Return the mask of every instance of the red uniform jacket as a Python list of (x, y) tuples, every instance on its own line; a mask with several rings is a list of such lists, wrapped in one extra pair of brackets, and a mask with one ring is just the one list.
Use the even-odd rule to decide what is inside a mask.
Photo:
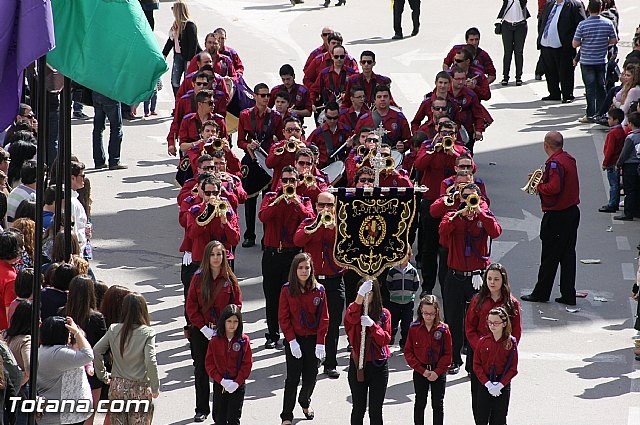
[(421, 320), (412, 323), (409, 329), (407, 340), (404, 347), (404, 356), (407, 363), (414, 370), (422, 376), (427, 369), (425, 366), (430, 366), (432, 370), (439, 376), (447, 372), (452, 360), (452, 339), (448, 326), (444, 323), (433, 325), (430, 332)]
[(440, 218), (444, 217), (447, 213), (456, 211), (459, 206), (455, 204), (451, 206), (444, 205), (444, 201), (445, 197), (441, 196), (432, 202), (429, 208), (429, 212), (432, 217), (436, 218)]
[[(186, 152), (190, 162), (194, 177), (197, 178), (198, 174), (197, 170), (198, 160), (202, 154), (211, 154), (214, 152), (213, 148), (205, 148), (206, 141), (201, 139), (199, 143), (189, 148)], [(225, 158), (227, 165), (227, 171), (231, 174), (238, 176), (241, 175), (241, 164), (239, 159), (235, 155), (231, 149), (225, 152)]]
[[(408, 121), (402, 112), (399, 112), (392, 109), (389, 109), (387, 114), (382, 119), (383, 126), (389, 132), (385, 135), (384, 140), (393, 147), (399, 141), (405, 141), (411, 138), (411, 132)], [(360, 117), (355, 129), (356, 134), (363, 126), (375, 128), (378, 127), (374, 124), (373, 113), (366, 113)]]
[(289, 283), (285, 283), (282, 287), (280, 295), (278, 311), (278, 318), (280, 327), (287, 341), (291, 341), (298, 337), (316, 335), (316, 344), (324, 345), (329, 323), (326, 292), (323, 286), (319, 283), (314, 289), (296, 296), (292, 296), (289, 291)]
[[(328, 52), (316, 56), (309, 65), (305, 68), (304, 73), (303, 84), (308, 88), (310, 88), (319, 76), (322, 70), (333, 66), (333, 60), (331, 54)], [(359, 72), (358, 61), (346, 52), (346, 57), (344, 63), (344, 68), (350, 68), (357, 73)]]
[(483, 71), (479, 68), (472, 66), (468, 69), (467, 77), (475, 80), (476, 84), (475, 88), (473, 89), (474, 93), (478, 96), (479, 100), (490, 100), (491, 96), (490, 88), (488, 80)]
[(293, 237), (300, 223), (307, 218), (314, 217), (313, 209), (309, 199), (305, 198), (300, 199), (300, 203), (297, 203), (283, 199), (274, 205), (270, 206), (271, 202), (275, 200), (282, 193), (278, 192), (269, 192), (263, 198), (258, 215), (259, 220), (264, 223), (264, 243), (265, 247), (278, 248), (292, 248), (296, 246), (293, 241)]
[[(411, 129), (413, 133), (420, 127), (426, 117), (430, 122), (433, 118), (431, 108), (433, 100), (437, 98), (436, 90), (431, 93), (427, 94), (421, 103), (411, 123)], [(457, 115), (458, 107), (451, 93), (448, 92), (445, 98), (447, 102), (447, 116), (456, 123), (457, 121)]]
[(450, 268), (459, 271), (468, 272), (485, 269), (490, 264), (489, 257), (488, 238), (496, 239), (501, 233), (501, 227), (496, 220), (484, 201), (480, 201), (479, 209), (473, 218), (459, 216), (452, 220), (448, 219), (454, 212), (447, 213), (443, 218), (439, 226), (440, 244), (449, 249), (447, 264)]
[(454, 95), (455, 102), (457, 103), (458, 110), (457, 123), (465, 128), (470, 138), (473, 137), (474, 131), (484, 132), (486, 127), (485, 120), (486, 122), (488, 112), (481, 106), (477, 95), (471, 90), (465, 87), (460, 90), (457, 96)]
[(179, 249), (180, 252), (191, 252), (192, 248), (192, 244), (191, 240), (188, 235), (187, 226), (189, 211), (193, 206), (200, 204), (202, 200), (199, 196), (195, 195), (188, 195), (181, 204), (179, 210), (179, 224), (183, 227), (184, 231), (183, 241), (182, 242)]
[(575, 158), (568, 153), (560, 149), (549, 157), (545, 164), (545, 169), (542, 180), (537, 187), (537, 191), (541, 199), (542, 211), (560, 211), (579, 204), (579, 183), (576, 162)]
[(309, 55), (307, 59), (303, 68), (303, 73), (306, 73), (306, 71), (308, 67), (312, 62), (314, 58), (327, 52), (327, 50), (325, 44), (324, 44), (319, 47), (315, 48)]
[[(373, 318), (374, 324), (366, 329), (366, 340), (369, 341), (368, 348), (365, 346), (365, 362), (381, 362), (385, 361), (390, 357), (390, 353), (388, 345), (391, 340), (391, 315), (387, 309), (383, 307), (382, 312), (379, 318)], [(359, 349), (361, 342), (361, 317), (363, 310), (363, 306), (353, 302), (348, 307), (344, 317), (344, 327), (350, 343), (352, 347), (351, 352), (351, 358), (357, 366), (359, 357)]]
[[(186, 114), (180, 126), (179, 137), (181, 143), (192, 143), (201, 139), (202, 122), (197, 113)], [(204, 120), (214, 120), (219, 126), (219, 137), (223, 138), (227, 138), (226, 123), (223, 117), (217, 114), (210, 113), (208, 117)]]
[(311, 186), (308, 186), (302, 181), (299, 182), (296, 189), (297, 194), (302, 198), (309, 198), (311, 205), (315, 206), (319, 194), (326, 191), (328, 186), (323, 177), (314, 175), (315, 179), (315, 185)]
[(195, 101), (195, 95), (193, 91), (189, 91), (189, 92), (176, 100), (175, 105), (173, 118), (167, 140), (169, 147), (174, 145), (179, 133), (180, 125), (185, 115), (197, 112), (197, 104)]
[(192, 207), (189, 211), (187, 218), (187, 229), (188, 235), (192, 242), (192, 255), (193, 261), (202, 261), (205, 247), (211, 240), (217, 240), (224, 244), (227, 252), (227, 258), (231, 260), (235, 257), (231, 248), (239, 243), (240, 235), (238, 217), (232, 208), (227, 214), (227, 223), (223, 225), (219, 217), (215, 217), (205, 226), (201, 226), (197, 224), (196, 219), (204, 210), (207, 205), (202, 203)]
[[(326, 121), (322, 126), (317, 127), (309, 136), (306, 140), (307, 145), (316, 145), (319, 151), (319, 167), (322, 168), (329, 163), (329, 156), (337, 149), (341, 147), (352, 134), (351, 128), (338, 123), (335, 132), (331, 131)], [(343, 158), (345, 154), (337, 154), (337, 157)], [(328, 151), (328, 145), (331, 152), (330, 154)], [(347, 149), (343, 148), (343, 153)]]
[(363, 105), (359, 113), (355, 112), (353, 105), (347, 109), (341, 109), (340, 111), (339, 124), (341, 124), (345, 127), (350, 128), (353, 135), (353, 130), (356, 127), (359, 117), (370, 111)]
[(411, 181), (407, 172), (403, 169), (397, 169), (390, 173), (384, 171), (380, 173), (379, 186), (382, 187), (413, 187), (413, 183)]
[(604, 157), (602, 165), (604, 167), (614, 167), (619, 157), (623, 147), (626, 136), (626, 133), (621, 124), (618, 124), (610, 129), (606, 136), (604, 146)]
[[(348, 108), (352, 106), (352, 104), (350, 96), (352, 87), (359, 87), (364, 89), (365, 95), (365, 105), (370, 108), (374, 103), (375, 98), (374, 93), (376, 86), (381, 85), (390, 86), (391, 82), (390, 78), (372, 73), (371, 80), (367, 81), (363, 74), (354, 75), (348, 78), (344, 98), (343, 96), (341, 107), (344, 108)], [(395, 101), (391, 103), (395, 106)]]
[[(496, 70), (491, 58), (487, 52), (479, 47), (477, 49), (476, 56), (473, 61), (472, 65), (482, 70), (487, 76), (491, 75), (492, 76), (496, 76)], [(454, 60), (455, 56), (466, 44), (454, 45), (448, 53), (444, 60), (445, 64), (450, 67), (454, 64)]]
[(513, 341), (513, 345), (510, 351), (504, 347), (505, 338), (495, 341), (492, 334), (480, 338), (477, 346), (477, 350), (474, 350), (473, 369), (476, 376), (483, 386), (491, 379), (498, 381), (505, 386), (518, 374), (517, 365), (518, 361), (517, 342)]
[[(347, 177), (348, 185), (350, 187), (355, 187), (355, 175), (359, 168), (358, 165), (362, 157), (359, 155), (357, 155), (357, 149), (352, 149), (345, 161), (345, 169)], [(368, 159), (361, 165), (370, 167), (371, 165)]]
[[(218, 113), (223, 116), (226, 116), (227, 104), (229, 103), (230, 99), (228, 90), (223, 78), (215, 72), (213, 78), (207, 88), (213, 90), (214, 109), (213, 113)], [(181, 97), (183, 96), (193, 89), (193, 82), (192, 78), (195, 73), (186, 76), (175, 97)]]
[(272, 88), (268, 105), (271, 109), (274, 107), (277, 94), (283, 91), (288, 93), (290, 97), (290, 107), (296, 110), (301, 110), (306, 109), (311, 112), (312, 108), (312, 103), (309, 90), (305, 86), (295, 83), (288, 90), (283, 84), (275, 86)]
[(280, 178), (282, 173), (282, 169), (286, 166), (295, 166), (295, 158), (296, 152), (290, 152), (285, 149), (282, 154), (278, 155), (274, 154), (276, 149), (285, 146), (288, 140), (282, 140), (270, 146), (267, 157), (265, 161), (266, 166), (273, 170), (273, 174), (271, 182), (271, 191), (276, 191), (280, 184)]
[[(234, 79), (238, 78), (237, 77), (236, 70), (232, 61), (231, 58), (223, 54), (218, 54), (218, 58), (213, 60), (212, 66), (215, 73), (221, 76), (228, 76)], [(191, 61), (190, 60), (186, 73), (192, 73), (198, 70), (197, 61), (197, 56), (194, 56)]]
[(229, 46), (225, 46), (219, 53), (230, 58), (232, 62), (236, 75), (244, 75), (244, 66), (241, 60), (237, 51)]
[[(474, 177), (473, 183), (477, 185), (480, 190), (480, 194), (483, 200), (490, 206), (490, 200), (488, 197), (484, 181), (480, 178)], [(440, 196), (445, 195), (448, 187), (455, 183), (455, 176), (451, 176), (442, 181), (440, 185)], [(475, 162), (474, 164), (474, 170), (475, 168)]]
[(246, 151), (247, 146), (252, 139), (260, 142), (263, 149), (268, 153), (271, 145), (277, 140), (284, 140), (282, 117), (277, 111), (267, 108), (264, 114), (260, 114), (255, 106), (244, 110), (240, 114), (238, 126), (238, 147)]
[(211, 379), (218, 383), (223, 379), (231, 379), (241, 386), (250, 375), (253, 363), (252, 354), (249, 337), (243, 333), (240, 339), (234, 336), (229, 342), (225, 335), (216, 335), (209, 341), (205, 363), (205, 367), (207, 372)]
[(241, 290), (235, 288), (229, 280), (221, 274), (212, 282), (212, 289), (217, 286), (221, 286), (215, 298), (205, 305), (202, 297), (201, 278), (202, 270), (197, 270), (192, 278), (187, 297), (186, 304), (186, 311), (192, 325), (199, 329), (204, 326), (215, 327), (220, 314), (225, 307), (230, 304), (235, 304), (240, 308), (242, 304)]
[(453, 154), (449, 154), (441, 150), (431, 154), (426, 152), (432, 152), (432, 140), (423, 142), (417, 155), (414, 166), (421, 174), (420, 184), (425, 185), (430, 189), (422, 195), (425, 199), (434, 200), (439, 197), (439, 190), (442, 180), (454, 173), (455, 160), (459, 155), (468, 151), (464, 146), (455, 144)]
[(333, 65), (322, 70), (310, 88), (310, 97), (313, 104), (320, 98), (320, 103), (325, 104), (332, 101), (337, 101), (337, 96), (344, 95), (346, 88), (347, 78), (357, 73), (353, 69), (345, 67), (342, 68), (339, 74), (334, 71)]
[[(481, 306), (477, 306), (478, 298), (477, 293), (470, 302), (465, 318), (465, 333), (472, 349), (475, 351), (480, 338), (484, 336), (491, 335), (487, 322), (487, 318), (490, 310), (505, 306), (502, 297), (495, 301), (489, 296), (483, 302)], [(515, 308), (516, 314), (510, 317), (512, 328), (512, 335), (520, 343), (522, 330), (521, 325), (520, 305), (516, 298), (511, 295), (511, 300)]]
[(197, 183), (196, 179), (191, 178), (186, 180), (181, 188), (179, 193), (177, 197), (177, 203), (179, 207), (186, 197), (192, 195), (197, 195), (197, 190), (194, 191)]
[(332, 276), (343, 273), (344, 269), (336, 264), (333, 254), (333, 250), (336, 234), (336, 229), (330, 229), (321, 224), (313, 234), (307, 234), (303, 228), (311, 225), (315, 222), (315, 218), (307, 218), (299, 226), (294, 236), (294, 242), (296, 246), (303, 247), (303, 250), (311, 255), (313, 262), (316, 275)]

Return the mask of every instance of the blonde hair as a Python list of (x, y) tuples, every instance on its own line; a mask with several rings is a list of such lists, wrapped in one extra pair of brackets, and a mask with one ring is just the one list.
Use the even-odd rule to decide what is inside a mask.
[(187, 22), (191, 20), (189, 11), (187, 6), (182, 0), (178, 0), (172, 5), (173, 14), (175, 19), (172, 28), (176, 33), (176, 37), (180, 37), (181, 33), (185, 26)]

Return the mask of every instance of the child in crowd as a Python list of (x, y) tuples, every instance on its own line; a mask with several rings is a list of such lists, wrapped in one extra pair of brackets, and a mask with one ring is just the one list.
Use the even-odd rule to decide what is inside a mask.
[(22, 301), (28, 300), (32, 300), (34, 272), (32, 268), (26, 268), (18, 271), (16, 279), (14, 283), (14, 289), (16, 297), (9, 305), (7, 311), (7, 315), (9, 323), (17, 305)]
[(401, 351), (406, 341), (410, 325), (413, 320), (413, 311), (416, 291), (420, 288), (420, 278), (418, 272), (409, 262), (412, 255), (412, 250), (410, 246), (407, 255), (403, 261), (398, 265), (392, 267), (388, 270), (386, 281), (390, 299), (389, 304), (389, 309), (391, 316), (392, 333), (391, 336), (391, 344), (395, 343), (395, 338), (399, 324), (401, 328), (401, 336), (399, 344)]
[(604, 157), (601, 170), (606, 171), (609, 184), (609, 198), (608, 203), (600, 208), (599, 212), (613, 213), (618, 211), (620, 196), (620, 174), (615, 165), (622, 149), (626, 135), (625, 131), (621, 124), (624, 119), (624, 112), (618, 108), (612, 108), (608, 113), (608, 124), (610, 128), (605, 138), (604, 151)]

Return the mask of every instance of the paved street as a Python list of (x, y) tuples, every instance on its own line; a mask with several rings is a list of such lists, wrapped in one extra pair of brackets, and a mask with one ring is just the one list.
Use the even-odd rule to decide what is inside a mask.
[[(485, 103), (496, 121), (476, 146), (477, 173), (486, 183), (493, 211), (504, 227), (503, 235), (493, 243), (492, 259), (507, 266), (514, 295), (529, 293), (535, 283), (540, 256), (539, 223), (541, 215), (539, 199), (521, 192), (528, 173), (544, 164), (543, 135), (550, 130), (559, 130), (565, 135), (565, 147), (578, 161), (581, 189), (581, 220), (577, 250), (578, 259), (601, 259), (601, 264), (577, 264), (577, 289), (588, 292), (587, 299), (578, 299), (579, 312), (570, 313), (560, 304), (523, 304), (519, 372), (512, 385), (509, 423), (520, 425), (589, 425), (594, 424), (640, 424), (640, 362), (634, 361), (631, 338), (635, 306), (628, 297), (635, 276), (636, 246), (640, 240), (640, 225), (636, 222), (614, 222), (611, 215), (596, 212), (606, 201), (608, 188), (600, 167), (605, 127), (576, 123), (584, 113), (585, 102), (580, 74), (576, 71), (576, 103), (565, 105), (538, 101), (547, 94), (545, 82), (534, 81), (533, 70), (537, 59), (535, 19), (530, 20), (525, 56), (524, 87), (492, 85), (492, 100)], [(159, 117), (125, 123), (122, 161), (131, 167), (123, 171), (86, 171), (92, 182), (95, 261), (91, 264), (97, 277), (109, 284), (125, 284), (145, 294), (158, 335), (158, 357), (162, 387), (156, 406), (154, 424), (190, 424), (194, 413), (193, 370), (187, 341), (182, 337), (182, 288), (179, 277), (181, 231), (177, 222), (175, 159), (166, 155), (166, 138), (173, 101), (168, 74), (163, 76), (164, 89), (159, 94)], [(227, 43), (238, 51), (246, 67), (245, 78), (250, 86), (262, 81), (270, 86), (280, 82), (277, 73), (281, 64), (291, 63), (302, 81), (302, 66), (309, 52), (320, 44), (320, 28), (328, 24), (343, 34), (347, 50), (355, 57), (368, 48), (377, 54), (376, 72), (391, 77), (393, 96), (411, 121), (424, 94), (433, 90), (433, 79), (451, 45), (464, 42), (464, 30), (476, 25), (482, 33), (480, 46), (491, 54), (501, 80), (502, 46), (499, 37), (493, 34), (493, 23), (501, 2), (485, 0), (422, 1), (422, 27), (419, 36), (391, 42), (392, 16), (389, 1), (349, 0), (345, 7), (324, 9), (315, 0), (293, 7), (286, 0), (189, 0), (189, 5), (202, 45), (205, 34), (221, 26), (227, 30)], [(247, 389), (242, 423), (248, 425), (279, 424), (284, 380), (284, 351), (263, 349), (265, 327), (260, 265), (261, 252), (259, 247), (236, 249), (236, 272), (241, 281), (245, 330), (252, 340), (254, 366)], [(314, 424), (348, 424), (351, 407), (346, 372), (348, 360), (343, 336), (339, 356), (340, 379), (334, 381), (320, 374), (312, 403), (317, 415)], [(399, 352), (390, 361), (390, 375), (384, 410), (385, 424), (410, 424), (413, 410), (413, 387), (410, 370)], [(445, 421), (449, 424), (472, 424), (468, 378), (462, 373), (448, 379), (445, 401)], [(621, 58), (629, 52), (631, 37), (640, 17), (638, 0), (617, 0), (621, 17)], [(73, 122), (74, 152), (91, 168), (91, 120)], [(172, 20), (169, 1), (161, 0), (161, 10), (156, 13), (156, 33), (162, 47)], [(405, 35), (411, 31), (410, 14), (404, 11)], [(530, 1), (530, 12), (535, 15), (536, 1)], [(594, 297), (605, 297), (608, 302), (594, 301)], [(296, 419), (304, 418), (297, 406)]]

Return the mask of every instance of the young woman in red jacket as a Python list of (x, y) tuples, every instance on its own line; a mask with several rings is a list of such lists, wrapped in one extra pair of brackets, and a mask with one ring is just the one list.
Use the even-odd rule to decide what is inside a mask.
[(215, 407), (214, 418), (216, 425), (239, 425), (244, 401), (245, 389), (245, 381), (249, 377), (252, 366), (252, 354), (249, 337), (243, 333), (243, 323), (240, 308), (234, 304), (229, 304), (222, 311), (218, 320), (216, 333), (212, 338), (208, 347), (205, 364), (208, 375), (213, 381), (213, 402)]
[(469, 373), (471, 386), (472, 410), (475, 418), (477, 414), (477, 395), (480, 384), (473, 370), (473, 356), (480, 338), (492, 334), (486, 322), (489, 311), (502, 306), (509, 316), (512, 328), (511, 334), (519, 343), (521, 336), (521, 319), (519, 302), (511, 293), (507, 271), (500, 263), (492, 263), (486, 270), (483, 277), (483, 283), (479, 291), (471, 301), (465, 317), (465, 331), (468, 342), (466, 369)]
[(187, 313), (192, 326), (190, 342), (190, 348), (195, 370), (194, 375), (196, 397), (195, 422), (203, 422), (210, 413), (209, 399), (210, 393), (209, 377), (205, 368), (205, 360), (209, 342), (215, 334), (214, 330), (217, 326), (218, 320), (224, 308), (230, 304), (235, 304), (240, 308), (242, 304), (242, 297), (237, 278), (231, 269), (228, 261), (225, 247), (220, 241), (211, 241), (205, 247), (202, 261), (199, 268), (195, 273), (192, 279), (187, 297), (186, 306)]
[(316, 281), (311, 256), (307, 253), (299, 253), (294, 258), (291, 265), (288, 282), (281, 289), (278, 312), (279, 324), (285, 337), (286, 375), (282, 413), (281, 414), (282, 425), (291, 425), (293, 418), (293, 410), (295, 406), (297, 387), (302, 376), (302, 382), (298, 402), (301, 406), (306, 419), (314, 419), (314, 410), (310, 407), (311, 397), (315, 387), (319, 364), (325, 358), (325, 340), (328, 329), (329, 321), (326, 293), (324, 287)]
[(473, 368), (475, 374), (482, 385), (478, 387), (475, 425), (505, 425), (507, 415), (511, 389), (510, 382), (517, 373), (518, 356), (516, 339), (511, 334), (512, 328), (508, 313), (502, 306), (489, 311), (488, 317), (486, 321), (492, 334), (481, 337), (478, 342), (473, 361)]
[[(388, 380), (388, 365), (387, 360), (390, 356), (389, 345), (391, 338), (391, 317), (389, 311), (382, 307), (382, 300), (379, 283), (376, 279), (370, 280), (362, 279), (358, 284), (359, 288), (355, 301), (348, 306), (344, 319), (345, 331), (352, 346), (348, 376), (352, 397), (351, 425), (362, 425), (367, 406), (368, 395), (369, 421), (370, 425), (383, 425), (382, 408), (386, 392)], [(364, 360), (364, 377), (363, 381), (358, 380), (358, 363), (361, 342), (365, 343)], [(368, 313), (364, 315), (364, 303), (365, 297), (368, 292)], [(361, 341), (361, 329), (366, 326), (365, 340)]]
[(417, 313), (417, 321), (411, 324), (404, 350), (404, 356), (407, 363), (414, 370), (413, 381), (416, 395), (414, 409), (414, 425), (424, 425), (424, 415), (429, 389), (431, 389), (431, 394), (433, 414), (433, 425), (443, 425), (444, 411), (444, 400), (447, 372), (452, 360), (452, 341), (448, 326), (441, 321), (439, 304), (436, 295), (426, 295), (420, 302)]

